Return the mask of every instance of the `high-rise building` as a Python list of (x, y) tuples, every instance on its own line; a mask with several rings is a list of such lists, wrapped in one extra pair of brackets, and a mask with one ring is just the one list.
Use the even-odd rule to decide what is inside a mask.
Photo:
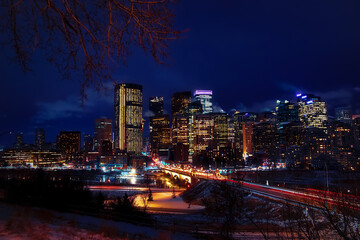
[(171, 110), (172, 116), (176, 115), (177, 114), (184, 114), (186, 109), (191, 102), (191, 93), (190, 91), (186, 91), (184, 92), (178, 92), (174, 93), (172, 97)]
[(143, 102), (142, 85), (134, 84), (123, 83), (115, 85), (115, 96), (114, 100), (115, 114), (115, 124), (114, 137), (115, 140), (114, 149), (125, 150), (130, 153), (140, 154), (142, 151), (143, 142), (142, 137), (142, 126), (143, 122), (142, 113)]
[(186, 115), (188, 118), (189, 146), (189, 159), (190, 163), (192, 160), (192, 156), (194, 153), (194, 145), (195, 131), (194, 124), (195, 120), (195, 116), (202, 113), (202, 103), (201, 105), (200, 101), (194, 101), (189, 104), (185, 111)]
[(225, 113), (215, 113), (211, 115), (213, 115), (214, 123), (214, 143), (218, 149), (226, 147), (228, 144), (228, 115)]
[(168, 150), (171, 145), (171, 139), (170, 132), (171, 134), (170, 123), (170, 115), (155, 115), (157, 116), (150, 117), (150, 138), (151, 152), (152, 154), (156, 154), (160, 156), (168, 156)]
[(174, 115), (172, 121), (172, 143), (174, 147), (177, 143), (181, 143), (185, 145), (189, 145), (189, 130), (188, 119), (186, 116), (180, 115)]
[(113, 139), (112, 132), (112, 120), (110, 119), (101, 118), (95, 120), (94, 139), (94, 150), (96, 151), (100, 151), (101, 147), (103, 141), (108, 141), (112, 143)]
[(276, 114), (278, 123), (278, 127), (281, 128), (282, 126), (283, 125), (294, 121), (298, 121), (299, 119), (298, 107), (295, 104), (288, 101), (287, 100), (283, 101), (278, 100), (276, 103)]
[(317, 161), (324, 156), (330, 156), (332, 153), (332, 151), (330, 139), (328, 134), (320, 128), (311, 127), (306, 129), (305, 135), (304, 148), (306, 154), (305, 158), (305, 162), (303, 162), (304, 166), (304, 167), (301, 168), (309, 168), (310, 164)]
[(326, 130), (327, 126), (327, 122), (328, 118), (327, 113), (327, 107), (325, 102), (320, 99), (320, 97), (315, 96), (311, 94), (297, 94), (298, 103), (299, 111), (299, 116), (300, 120), (304, 123), (305, 127), (308, 128), (312, 127), (321, 129)]
[(24, 133), (20, 132), (16, 134), (16, 137), (14, 145), (15, 148), (19, 148), (23, 147), (24, 144), (23, 139), (23, 134)]
[(42, 149), (44, 147), (45, 141), (45, 130), (40, 128), (37, 128), (35, 131), (35, 145), (37, 149)]
[(354, 135), (354, 140), (355, 148), (356, 148), (360, 149), (360, 117), (357, 117), (353, 119)]
[(212, 91), (210, 90), (196, 90), (194, 94), (195, 100), (200, 101), (200, 102), (202, 106), (202, 113), (204, 114), (208, 113), (212, 113), (213, 112), (212, 95)]
[(72, 155), (80, 152), (81, 142), (81, 133), (78, 131), (61, 131), (59, 135), (58, 134), (57, 143), (58, 147), (61, 152), (66, 154), (68, 155)]
[(89, 134), (85, 134), (87, 135), (84, 135), (84, 151), (85, 153), (92, 152), (93, 150), (94, 141), (93, 137)]
[(149, 100), (149, 108), (150, 112), (151, 112), (155, 115), (159, 115), (163, 114), (163, 97), (161, 96), (156, 96), (154, 97), (150, 97)]
[(342, 122), (349, 124), (353, 123), (352, 122), (352, 109), (349, 107), (343, 107), (339, 108), (336, 108), (335, 111), (336, 120)]
[(243, 156), (246, 157), (252, 155), (253, 155), (254, 150), (253, 141), (253, 130), (254, 122), (244, 122), (242, 125), (243, 144)]
[(266, 155), (267, 159), (272, 161), (273, 162), (277, 161), (278, 160), (279, 152), (279, 139), (278, 130), (275, 123), (271, 122), (262, 122), (255, 124), (253, 128), (254, 140), (254, 149), (256, 153), (263, 153)]
[(201, 114), (195, 116), (194, 127), (195, 132), (194, 145), (194, 155), (196, 155), (200, 154), (204, 151), (213, 143), (214, 135), (214, 120), (211, 114)]

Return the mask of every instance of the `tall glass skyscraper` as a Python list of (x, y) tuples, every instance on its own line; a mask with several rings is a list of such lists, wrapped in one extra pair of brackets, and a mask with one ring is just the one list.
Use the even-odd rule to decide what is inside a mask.
[(195, 98), (195, 100), (200, 101), (200, 102), (202, 106), (203, 114), (210, 113), (214, 112), (213, 111), (212, 96), (212, 91), (210, 90), (196, 90), (194, 94)]
[(137, 84), (123, 83), (115, 85), (114, 107), (115, 109), (115, 119), (114, 134), (115, 140), (114, 149), (124, 150), (130, 153), (140, 154), (142, 150), (142, 144), (143, 140), (142, 131), (142, 111), (143, 103), (142, 86)]
[(327, 128), (327, 122), (328, 118), (327, 113), (327, 107), (325, 102), (320, 99), (320, 97), (315, 96), (311, 94), (297, 94), (298, 103), (299, 111), (299, 116), (300, 120), (304, 123), (306, 128), (312, 127), (316, 128), (325, 129)]
[(184, 114), (186, 109), (191, 102), (191, 91), (186, 91), (184, 92), (177, 92), (173, 94), (171, 102), (171, 112), (173, 116), (177, 114)]
[(163, 99), (165, 99), (161, 96), (156, 96), (154, 97), (150, 97), (149, 102), (149, 110), (155, 115), (159, 115), (163, 114)]

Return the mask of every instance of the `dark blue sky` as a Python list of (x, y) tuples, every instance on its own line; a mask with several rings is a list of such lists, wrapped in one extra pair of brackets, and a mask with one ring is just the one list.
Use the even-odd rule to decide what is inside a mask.
[[(276, 99), (294, 100), (294, 95), (298, 90), (317, 94), (329, 102), (329, 107), (352, 105), (359, 114), (360, 85), (360, 2), (356, 0), (340, 1), (329, 0), (319, 1), (267, 1), (187, 1), (183, 0), (175, 6), (177, 29), (189, 29), (182, 39), (172, 42), (169, 52), (170, 57), (166, 66), (156, 64), (150, 55), (145, 55), (141, 49), (133, 49), (127, 65), (115, 72), (112, 78), (119, 82), (132, 82), (142, 84), (144, 93), (144, 114), (147, 114), (149, 97), (153, 95), (165, 96), (166, 106), (169, 110), (170, 96), (176, 91), (203, 89), (213, 89), (215, 106), (225, 110), (262, 111), (273, 107)], [(36, 55), (31, 65), (33, 73), (24, 74), (19, 66), (12, 60), (13, 54), (9, 46), (1, 53), (0, 124), (0, 134), (7, 131), (24, 132), (25, 142), (33, 142), (35, 127), (42, 127), (47, 131), (47, 141), (55, 141), (56, 134), (61, 130), (79, 130), (85, 133), (93, 133), (94, 119), (100, 117), (113, 118), (113, 90), (109, 82), (109, 90), (99, 94), (88, 88), (89, 97), (82, 108), (80, 101), (80, 79), (62, 80), (55, 68), (44, 60), (41, 51)], [(7, 135), (0, 135), (0, 145), (11, 145), (14, 137)]]

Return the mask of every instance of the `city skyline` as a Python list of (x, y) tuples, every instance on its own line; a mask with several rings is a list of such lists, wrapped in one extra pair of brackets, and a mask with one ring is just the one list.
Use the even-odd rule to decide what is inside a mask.
[[(212, 89), (214, 93), (214, 108), (222, 108), (227, 112), (232, 109), (241, 109), (249, 111), (260, 111), (265, 108), (274, 107), (277, 99), (291, 99), (297, 91), (309, 92), (322, 97), (329, 105), (329, 109), (352, 104), (358, 109), (360, 89), (358, 82), (360, 74), (358, 57), (360, 50), (359, 17), (357, 11), (360, 7), (358, 2), (327, 1), (324, 9), (324, 3), (308, 1), (304, 1), (300, 4), (281, 1), (269, 3), (265, 1), (259, 3), (237, 2), (229, 5), (190, 3), (184, 1), (174, 6), (176, 17), (175, 26), (180, 29), (189, 29), (182, 38), (171, 43), (168, 63), (164, 66), (155, 63), (139, 49), (132, 49), (133, 54), (129, 57), (127, 65), (114, 72), (113, 79), (117, 82), (132, 82), (144, 85), (144, 99), (154, 96), (164, 96), (165, 109), (169, 109), (169, 100), (173, 92), (201, 89)], [(13, 53), (7, 47), (1, 57), (4, 84), (0, 91), (0, 101), (2, 112), (0, 116), (1, 132), (23, 132), (25, 141), (33, 139), (34, 128), (45, 128), (49, 138), (53, 140), (59, 130), (79, 130), (85, 133), (92, 133), (93, 119), (113, 116), (112, 108), (103, 108), (104, 104), (112, 104), (112, 82), (105, 83), (105, 89), (99, 97), (94, 89), (87, 89), (87, 97), (82, 107), (80, 99), (80, 84), (75, 77), (72, 81), (62, 80), (55, 67), (47, 63), (41, 51), (37, 53), (31, 66), (34, 72), (24, 74), (16, 63), (12, 62)], [(11, 137), (3, 135), (0, 139), (0, 146), (10, 141)], [(144, 100), (144, 109), (148, 109), (148, 102)], [(265, 5), (260, 10), (257, 4)]]
[[(23, 142), (29, 144), (34, 144), (33, 141), (36, 136), (36, 130), (39, 129), (45, 130), (46, 134), (46, 142), (51, 143), (56, 142), (57, 135), (62, 131), (77, 131), (81, 132), (81, 142), (83, 147), (84, 141), (84, 137), (89, 134), (94, 138), (94, 132), (93, 125), (97, 120), (108, 119), (112, 121), (116, 119), (115, 112), (114, 110), (110, 115), (97, 116), (96, 118), (90, 119), (92, 126), (83, 131), (78, 128), (59, 128), (52, 133), (49, 134), (45, 126), (43, 125), (37, 125), (38, 127), (34, 128), (32, 132), (28, 132), (26, 137), (23, 131), (13, 131), (9, 134), (4, 132), (2, 134), (10, 136), (11, 141), (9, 142), (0, 141), (0, 147), (2, 143), (4, 147), (11, 147), (16, 143), (17, 135), (22, 134)], [(225, 111), (221, 108), (214, 107), (213, 113), (225, 113), (232, 116), (236, 112), (240, 112), (247, 113), (245, 112), (260, 114), (264, 112), (272, 112), (276, 114), (277, 104), (282, 101), (294, 104), (307, 94), (311, 98), (313, 97), (321, 99), (326, 105), (327, 109), (326, 116), (336, 120), (336, 115), (335, 110), (339, 108), (348, 108), (352, 109), (352, 107), (348, 105), (340, 105), (336, 107), (331, 107), (325, 99), (320, 96), (315, 96), (314, 94), (301, 91), (297, 91), (292, 98), (282, 99), (274, 98), (271, 104), (273, 108), (264, 108), (258, 111), (252, 108), (249, 112), (244, 109), (237, 109), (233, 108), (228, 111)], [(142, 104), (142, 112), (145, 123), (143, 131), (143, 137), (145, 138), (149, 137), (149, 126), (151, 117), (156, 116), (150, 109), (149, 102), (145, 100)], [(198, 101), (195, 94), (199, 91), (207, 91), (214, 95), (216, 100), (216, 90), (198, 90), (188, 91), (187, 92), (191, 93), (191, 102), (194, 103)], [(172, 99), (165, 99), (162, 97), (163, 104), (168, 107), (163, 109), (163, 113), (172, 115), (171, 112), (171, 105)], [(107, 109), (113, 109), (114, 103), (114, 95), (109, 96), (106, 106)], [(360, 112), (352, 111), (353, 115), (360, 115)], [(118, 83), (113, 85), (114, 90), (117, 85), (126, 84), (124, 83)], [(115, 128), (113, 125), (112, 129), (112, 133), (115, 134)], [(129, 85), (139, 85), (135, 83), (125, 83)], [(181, 93), (185, 93), (183, 92), (177, 92), (171, 94)], [(151, 97), (148, 100), (154, 96), (150, 94)]]

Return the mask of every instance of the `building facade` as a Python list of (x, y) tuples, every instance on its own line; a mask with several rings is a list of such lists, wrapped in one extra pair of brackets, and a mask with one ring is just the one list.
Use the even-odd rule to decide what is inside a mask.
[(149, 109), (152, 114), (157, 115), (162, 115), (164, 106), (163, 108), (164, 102), (163, 104), (164, 98), (161, 96), (154, 96), (149, 98)]
[(184, 114), (186, 109), (191, 102), (191, 93), (190, 91), (186, 91), (184, 92), (177, 92), (173, 94), (171, 102), (171, 110), (172, 116), (176, 115), (177, 114)]
[(200, 102), (202, 106), (202, 112), (203, 114), (212, 113), (213, 111), (212, 94), (212, 90), (196, 90), (194, 94), (195, 100)]
[(130, 153), (139, 154), (142, 152), (143, 143), (143, 136), (142, 132), (143, 126), (142, 110), (143, 106), (143, 102), (142, 85), (123, 83), (115, 85), (114, 107), (115, 107), (114, 148), (120, 150), (125, 150)]
[(299, 117), (300, 119), (304, 124), (306, 128), (317, 128), (321, 129), (326, 130), (327, 126), (327, 122), (328, 118), (327, 113), (327, 109), (326, 102), (323, 101), (318, 97), (311, 94), (298, 94), (297, 97), (298, 101), (299, 113)]

